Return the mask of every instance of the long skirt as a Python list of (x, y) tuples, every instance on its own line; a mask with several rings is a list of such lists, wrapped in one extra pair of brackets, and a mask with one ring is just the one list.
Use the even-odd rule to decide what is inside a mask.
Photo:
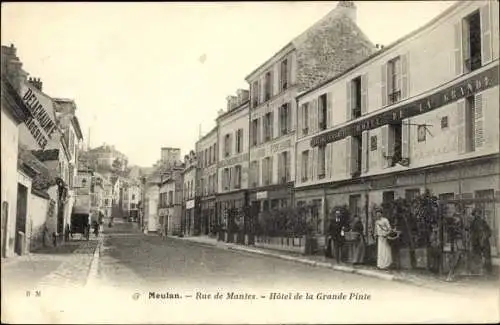
[(354, 254), (352, 262), (355, 264), (359, 264), (364, 262), (365, 252), (365, 242), (363, 237), (360, 237), (358, 241), (354, 243), (354, 248), (353, 250)]
[(390, 245), (388, 240), (384, 237), (379, 236), (378, 238), (377, 259), (377, 267), (383, 269), (385, 269), (389, 267), (392, 263), (392, 254)]

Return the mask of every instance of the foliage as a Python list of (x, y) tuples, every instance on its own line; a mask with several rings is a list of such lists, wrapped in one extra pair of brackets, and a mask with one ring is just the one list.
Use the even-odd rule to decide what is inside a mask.
[(270, 211), (265, 211), (260, 214), (256, 226), (256, 235), (274, 237), (300, 237), (306, 235), (313, 235), (315, 231), (319, 227), (321, 220), (314, 217), (317, 207), (314, 205), (304, 205), (306, 206), (294, 207), (287, 207), (279, 209), (275, 209)]

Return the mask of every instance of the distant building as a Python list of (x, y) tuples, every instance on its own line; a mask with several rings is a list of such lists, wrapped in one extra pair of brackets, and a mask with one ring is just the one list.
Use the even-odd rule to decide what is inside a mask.
[(194, 151), (190, 151), (190, 153), (184, 157), (184, 169), (182, 172), (183, 196), (183, 217), (181, 225), (184, 234), (189, 235), (199, 235), (201, 230), (200, 226), (201, 226), (198, 201), (195, 194), (196, 192), (197, 158)]
[(181, 152), (179, 148), (166, 147), (162, 147), (164, 148), (161, 148), (161, 163), (163, 164), (167, 163), (168, 164), (172, 164), (181, 160)]
[(161, 183), (159, 193), (159, 206), (158, 211), (160, 227), (166, 231), (168, 235), (181, 235), (181, 221), (183, 208), (182, 207), (182, 177), (183, 165), (179, 165), (171, 168), (164, 173), (161, 177)]

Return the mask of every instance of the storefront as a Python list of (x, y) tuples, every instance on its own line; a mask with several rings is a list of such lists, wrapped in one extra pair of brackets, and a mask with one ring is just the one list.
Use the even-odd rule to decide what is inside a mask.
[(252, 211), (256, 210), (259, 212), (266, 211), (293, 206), (293, 182), (291, 182), (286, 185), (274, 185), (265, 187), (261, 187), (257, 189), (249, 190), (249, 200), (252, 207)]
[[(231, 215), (230, 211), (236, 211), (239, 213), (236, 215), (241, 215), (248, 204), (247, 195), (247, 190), (240, 190), (229, 193), (217, 195), (216, 200), (216, 205), (217, 217), (219, 218), (218, 223), (222, 228), (227, 229), (231, 225), (232, 221), (229, 217)], [(240, 220), (235, 220), (233, 221), (237, 222)]]
[(194, 199), (187, 201), (186, 200), (184, 209), (185, 213), (185, 227), (186, 235), (196, 235), (197, 233), (197, 229), (198, 223), (196, 219), (197, 218), (196, 207), (196, 201), (197, 200)]
[(202, 197), (200, 201), (201, 201), (201, 235), (208, 235), (213, 233), (215, 229), (217, 223), (216, 218), (216, 196), (209, 196), (207, 197)]

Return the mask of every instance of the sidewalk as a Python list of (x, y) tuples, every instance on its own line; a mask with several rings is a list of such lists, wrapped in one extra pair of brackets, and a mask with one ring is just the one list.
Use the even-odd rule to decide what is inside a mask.
[(447, 292), (463, 295), (464, 294), (481, 294), (479, 290), (490, 291), (494, 290), (498, 291), (500, 286), (498, 279), (494, 280), (481, 278), (465, 279), (454, 282), (446, 282), (444, 278), (442, 279), (435, 276), (412, 270), (402, 271), (397, 270), (383, 271), (371, 266), (354, 266), (347, 264), (338, 264), (332, 259), (317, 255), (309, 256), (251, 246), (246, 246), (218, 241), (214, 238), (202, 236), (198, 237), (169, 237), (176, 239), (219, 248), (268, 256), (301, 263), (313, 266), (332, 269), (336, 271), (351, 273), (391, 281), (396, 281), (438, 291)]
[(2, 259), (1, 267), (2, 277), (2, 292), (23, 292), (30, 291), (34, 292), (43, 288), (69, 288), (82, 287), (86, 285), (89, 270), (102, 237), (96, 237), (91, 235), (90, 240), (82, 240), (74, 239), (68, 242), (62, 243), (55, 247), (51, 247), (43, 248), (22, 256), (18, 256)]

